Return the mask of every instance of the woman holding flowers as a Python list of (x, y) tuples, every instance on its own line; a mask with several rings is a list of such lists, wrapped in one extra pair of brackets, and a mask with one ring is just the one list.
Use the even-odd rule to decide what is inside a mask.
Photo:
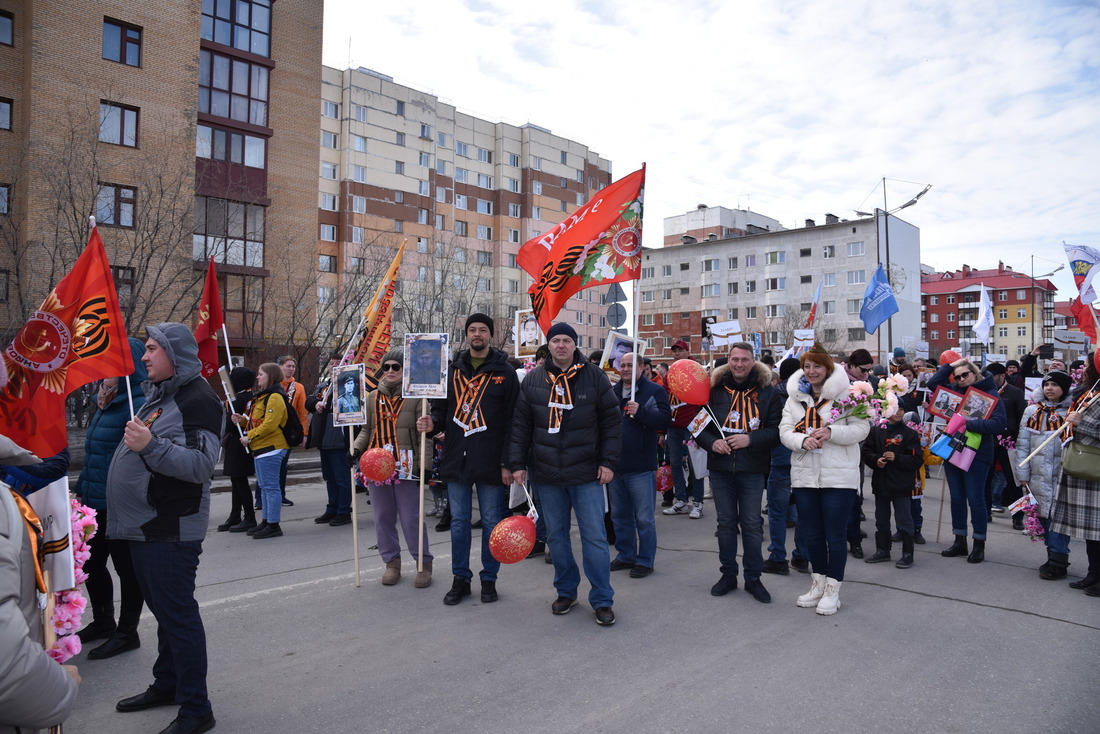
[[(954, 377), (953, 389), (962, 395), (971, 387), (983, 392), (994, 401), (994, 409), (988, 418), (967, 418), (965, 426), (966, 432), (980, 435), (980, 443), (971, 467), (965, 471), (948, 462), (943, 463), (950, 494), (952, 526), (955, 538), (952, 545), (940, 553), (945, 557), (967, 556), (968, 563), (983, 562), (988, 520), (988, 510), (985, 499), (985, 484), (994, 459), (994, 446), (998, 435), (1006, 432), (1006, 411), (998, 395), (997, 386), (992, 376), (984, 374), (965, 357), (943, 365), (929, 381), (928, 387), (933, 392)], [(973, 527), (973, 549), (968, 556), (967, 537), (967, 508), (969, 504), (970, 520)]]
[(860, 480), (861, 471), (859, 443), (868, 436), (869, 399), (873, 391), (868, 383), (859, 381), (850, 386), (847, 375), (819, 345), (800, 357), (801, 368), (787, 382), (788, 397), (780, 426), (780, 439), (791, 452), (791, 482), (801, 523), (805, 531), (812, 572), (812, 589), (796, 599), (799, 607), (815, 607), (818, 614), (832, 615), (840, 608), (839, 591), (843, 580), (847, 556), (846, 528)]

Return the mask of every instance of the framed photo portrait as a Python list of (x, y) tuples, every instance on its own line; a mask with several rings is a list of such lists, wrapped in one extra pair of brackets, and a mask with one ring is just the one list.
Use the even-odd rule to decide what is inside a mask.
[(335, 367), (332, 384), (333, 396), (333, 424), (337, 426), (358, 425), (365, 423), (365, 416), (364, 399), (367, 393), (365, 381), (365, 370), (363, 364), (352, 364)]
[(402, 381), (402, 396), (406, 398), (447, 398), (447, 375), (449, 360), (449, 335), (445, 333), (413, 333), (405, 335), (404, 346), (404, 367)]
[(987, 419), (993, 412), (996, 406), (997, 398), (973, 387), (969, 387), (963, 397), (962, 405), (956, 409), (968, 418)]
[(608, 372), (617, 372), (619, 368), (619, 361), (622, 356), (633, 351), (636, 345), (639, 360), (644, 354), (646, 342), (640, 339), (634, 339), (611, 330), (607, 337), (600, 368)]
[(516, 357), (534, 357), (539, 346), (547, 342), (534, 314), (532, 309), (518, 310), (515, 317), (516, 351)]
[(928, 412), (945, 420), (950, 419), (958, 409), (963, 400), (964, 396), (961, 394), (940, 385), (935, 391), (927, 407)]

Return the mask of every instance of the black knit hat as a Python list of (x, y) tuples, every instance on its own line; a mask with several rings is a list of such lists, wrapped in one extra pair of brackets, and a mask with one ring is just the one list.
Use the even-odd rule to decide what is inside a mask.
[(553, 324), (547, 334), (547, 338), (548, 342), (558, 335), (565, 335), (572, 339), (575, 343), (578, 342), (578, 337), (576, 331), (569, 324), (562, 322)]
[(1063, 394), (1063, 398), (1069, 395), (1072, 381), (1069, 374), (1060, 370), (1054, 370), (1043, 376), (1043, 383), (1052, 382), (1058, 385), (1062, 390)]
[(487, 315), (482, 313), (474, 313), (467, 318), (464, 329), (464, 334), (472, 323), (481, 323), (486, 325), (490, 332), (491, 337), (495, 336), (494, 325), (493, 319)]

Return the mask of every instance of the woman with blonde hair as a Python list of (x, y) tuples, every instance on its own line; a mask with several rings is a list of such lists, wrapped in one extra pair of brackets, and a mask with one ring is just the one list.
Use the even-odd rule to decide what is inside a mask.
[(860, 482), (861, 470), (860, 443), (869, 435), (869, 421), (851, 414), (831, 420), (833, 406), (849, 394), (849, 377), (820, 346), (800, 355), (801, 368), (790, 377), (787, 383), (788, 396), (780, 426), (780, 440), (791, 452), (791, 485), (809, 553), (812, 573), (812, 588), (796, 600), (799, 607), (815, 607), (818, 614), (831, 615), (840, 609), (839, 590), (844, 577), (847, 555), (847, 525)]

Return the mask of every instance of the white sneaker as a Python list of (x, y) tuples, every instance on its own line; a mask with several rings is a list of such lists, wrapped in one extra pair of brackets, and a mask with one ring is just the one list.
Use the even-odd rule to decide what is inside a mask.
[(826, 577), (822, 574), (815, 573), (811, 573), (812, 583), (811, 589), (807, 593), (800, 596), (796, 599), (797, 606), (805, 608), (816, 607), (823, 596), (825, 592)]
[(663, 510), (663, 514), (668, 515), (673, 515), (682, 514), (688, 512), (687, 505), (685, 501), (676, 500), (671, 507), (669, 507)]
[(689, 519), (699, 519), (702, 517), (703, 505), (701, 502), (694, 502), (689, 515)]
[(841, 606), (839, 596), (839, 592), (842, 582), (836, 580), (831, 578), (826, 578), (824, 592), (816, 607), (816, 613), (822, 615), (831, 615), (836, 613)]

